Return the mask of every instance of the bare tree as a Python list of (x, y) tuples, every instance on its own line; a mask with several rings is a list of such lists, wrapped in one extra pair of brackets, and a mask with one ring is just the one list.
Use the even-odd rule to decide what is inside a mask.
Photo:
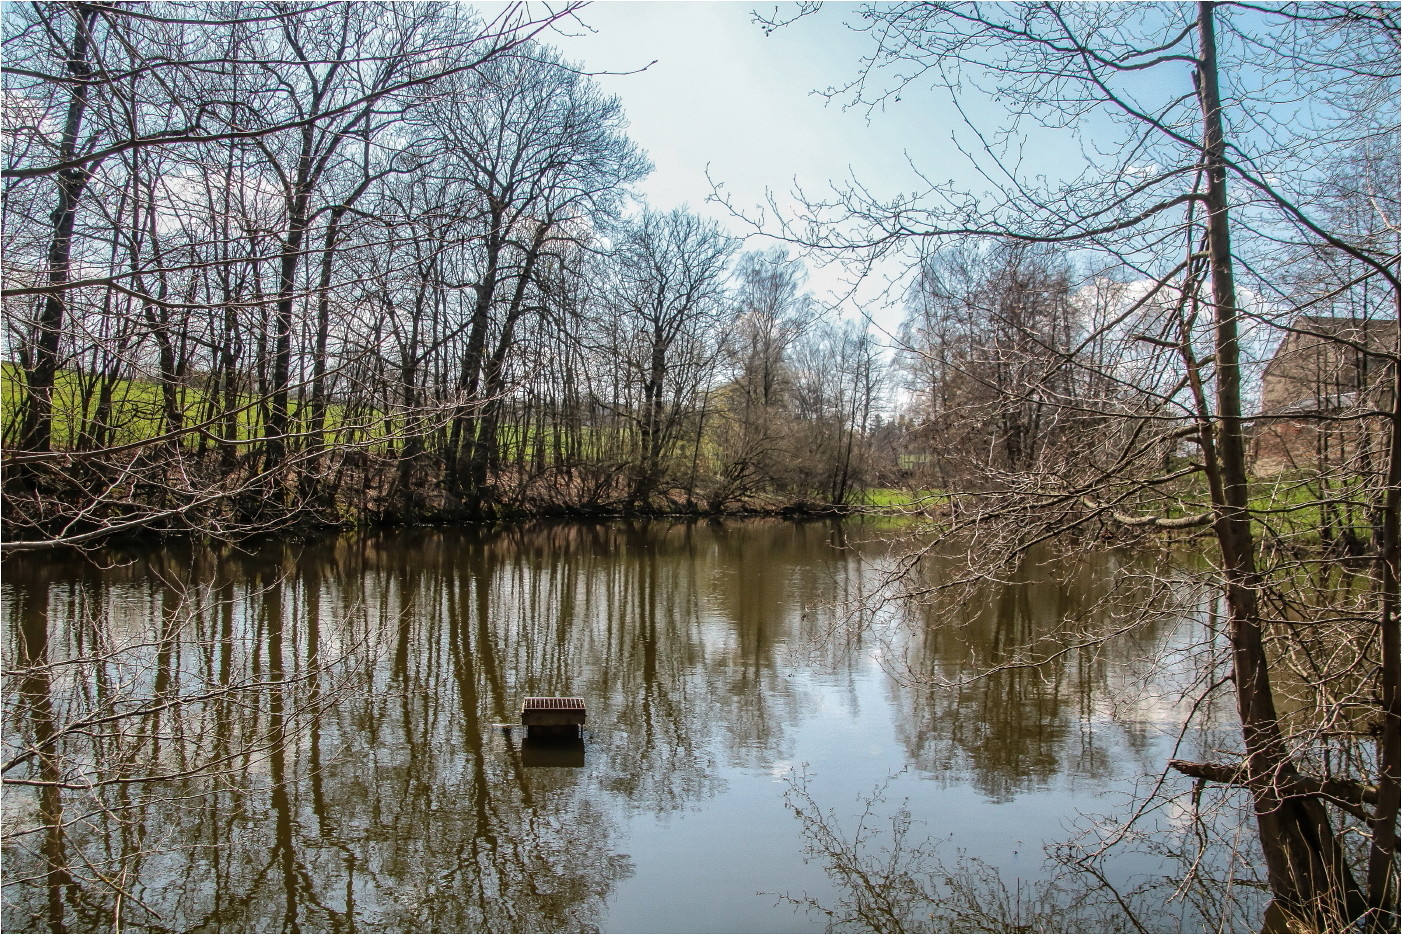
[(848, 505), (869, 480), (867, 469), (870, 456), (870, 431), (884, 395), (884, 365), (872, 331), (851, 321), (821, 324), (806, 334), (796, 349), (795, 411), (800, 422), (796, 456), (789, 471), (791, 486), (834, 506)]
[[(1368, 281), (1390, 297), (1373, 311), (1396, 319), (1397, 235), (1364, 238), (1330, 220), (1315, 156), (1370, 145), (1396, 153), (1396, 11), (1363, 4), (1232, 10), (1207, 2), (1194, 6), (908, 3), (864, 7), (862, 17), (876, 44), (858, 79), (843, 91), (876, 108), (913, 84), (978, 85), (1009, 103), (1011, 130), (990, 141), (978, 158), (1000, 186), (985, 198), (932, 183), (923, 195), (882, 201), (857, 185), (841, 189), (784, 229), (791, 241), (869, 261), (907, 247), (970, 234), (1016, 242), (1074, 244), (1106, 255), (1137, 294), (1083, 343), (1100, 341), (1147, 310), (1152, 326), (1136, 334), (1149, 365), (1130, 371), (1174, 375), (1170, 382), (1126, 385), (1132, 404), (1103, 411), (1128, 418), (1103, 446), (1063, 470), (1003, 478), (960, 515), (959, 526), (979, 531), (972, 572), (995, 556), (1018, 557), (1031, 545), (1098, 523), (1127, 529), (1210, 529), (1215, 574), (1223, 597), (1228, 651), (1205, 693), (1232, 687), (1242, 730), (1243, 753), (1228, 762), (1173, 761), (1187, 775), (1249, 789), (1276, 909), (1307, 926), (1344, 926), (1368, 912), (1395, 912), (1399, 761), (1396, 471), (1398, 458), (1396, 350), (1365, 349), (1379, 366), (1358, 418), (1372, 422), (1387, 468), (1364, 475), (1374, 508), (1367, 529), (1369, 569), (1358, 593), (1332, 585), (1298, 600), (1303, 569), (1350, 576), (1318, 553), (1308, 562), (1274, 563), (1257, 532), (1260, 523), (1297, 512), (1290, 504), (1259, 498), (1250, 473), (1244, 328), (1297, 320), (1298, 301), (1267, 313), (1258, 299), (1274, 291), (1258, 279), (1286, 243), (1347, 259), (1358, 271), (1342, 292)], [(1112, 154), (1052, 189), (1025, 181), (1014, 158), (1020, 121), (1055, 129), (1090, 117), (1119, 124), (1124, 134)], [(1334, 662), (1287, 689), (1276, 657), (1288, 645)], [(1368, 835), (1368, 855), (1355, 862), (1336, 829), (1342, 823)], [(1312, 118), (1294, 120), (1297, 100), (1312, 101)], [(1037, 383), (1054, 392), (1053, 370)], [(1183, 456), (1179, 438), (1197, 449)]]
[[(533, 12), (513, 4), (489, 23), (452, 8), (424, 4), (302, 6), (249, 3), (127, 6), (34, 4), (5, 17), (7, 57), (26, 66), (6, 70), (8, 154), (5, 196), (6, 230), (16, 235), (6, 258), (6, 350), (17, 365), (17, 407), (6, 425), (6, 519), (10, 549), (92, 541), (113, 532), (168, 528), (230, 532), (295, 521), (305, 506), (329, 517), (346, 459), (324, 460), (329, 440), (343, 455), (384, 443), (376, 436), (397, 424), (362, 409), (369, 421), (350, 425), (356, 406), (332, 406), (336, 382), (357, 368), (336, 317), (354, 315), (355, 278), (365, 267), (349, 258), (403, 227), (375, 226), (357, 206), (390, 175), (412, 169), (417, 159), (393, 127), (406, 112), (428, 105), (436, 89), (509, 53), (575, 7)], [(145, 400), (147, 380), (159, 396), (155, 406)]]
[(509, 365), (521, 321), (544, 307), (538, 284), (540, 266), (615, 210), (623, 188), (641, 178), (651, 167), (624, 134), (620, 104), (545, 48), (533, 46), (462, 78), (454, 92), (443, 96), (423, 116), (431, 123), (421, 147), (433, 147), (434, 173), (464, 191), (475, 231), (474, 302), (462, 349), (456, 388), (463, 398), (448, 440), (446, 483), (474, 514), (490, 507), (489, 475), (498, 462), (498, 438)]
[(725, 272), (736, 243), (714, 224), (681, 209), (664, 214), (646, 209), (637, 220), (619, 229), (606, 273), (609, 282), (593, 325), (595, 347), (610, 358), (620, 380), (616, 395), (606, 401), (621, 411), (634, 433), (632, 476), (628, 498), (635, 505), (644, 504), (657, 492), (670, 466), (670, 458), (697, 414), (701, 395), (715, 375), (732, 310), (725, 292)]
[(902, 341), (903, 361), (915, 378), (924, 429), (937, 453), (937, 472), (946, 485), (966, 486), (993, 471), (1026, 472), (1044, 465), (1044, 455), (1058, 444), (1064, 410), (1074, 394), (1070, 348), (1075, 315), (1072, 300), (1073, 281), (1067, 262), (1043, 249), (1021, 245), (965, 243), (926, 259), (911, 293)]
[(734, 377), (719, 389), (711, 435), (720, 454), (716, 489), (711, 499), (715, 506), (762, 489), (783, 489), (788, 464), (794, 456), (794, 345), (813, 325), (818, 315), (811, 297), (801, 291), (802, 265), (781, 248), (744, 253), (737, 262), (735, 299), (739, 319), (725, 352)]

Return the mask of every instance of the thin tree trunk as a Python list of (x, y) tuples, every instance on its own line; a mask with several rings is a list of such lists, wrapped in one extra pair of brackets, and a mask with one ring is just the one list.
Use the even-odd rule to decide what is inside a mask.
[(505, 389), (505, 360), (513, 344), (515, 328), (524, 313), (526, 294), (549, 231), (548, 224), (541, 223), (523, 259), (495, 348), (484, 364), (482, 402), (476, 434), (471, 440), (469, 459), (469, 487), (477, 493), (476, 504), (479, 510), (488, 505), (490, 475), (499, 465), (499, 445), (498, 440)]
[(480, 507), (480, 491), (471, 488), (471, 459), (481, 416), (479, 395), (491, 307), (495, 298), (503, 240), (501, 231), (502, 219), (500, 210), (494, 208), (490, 217), (486, 246), (486, 264), (481, 279), (475, 288), (476, 296), (467, 345), (464, 353), (457, 387), (463, 398), (451, 426), (447, 456), (447, 487), (466, 501), (470, 511)]
[(1402, 411), (1398, 374), (1395, 369), (1390, 380), (1380, 381), (1385, 388), (1390, 385), (1392, 404), (1386, 429), (1387, 484), (1382, 516), (1376, 527), (1374, 546), (1377, 557), (1377, 576), (1381, 601), (1379, 612), (1381, 663), (1379, 692), (1384, 721), (1378, 744), (1377, 802), (1374, 813), (1368, 875), (1369, 903), (1378, 909), (1395, 914), (1399, 906), (1398, 879), (1398, 825), (1402, 802), (1402, 642), (1399, 636), (1398, 576), (1399, 520), (1402, 513)]
[[(19, 447), (30, 452), (46, 452), (52, 450), (53, 396), (59, 365), (61, 337), (66, 318), (66, 286), (69, 280), (73, 239), (79, 202), (91, 175), (91, 169), (79, 166), (57, 172), (58, 202), (51, 215), (53, 233), (48, 252), (49, 283), (52, 288), (41, 300), (31, 365), (26, 372), (27, 394)], [(58, 156), (60, 163), (76, 157), (79, 137), (88, 106), (92, 68), (90, 60), (91, 33), (98, 11), (94, 5), (78, 4), (72, 49), (67, 64), (72, 81), (72, 96), (67, 111)]]
[(312, 130), (309, 126), (304, 132), (296, 185), (289, 200), (288, 226), (280, 255), (278, 293), (275, 308), (270, 406), (265, 435), (265, 464), (268, 471), (282, 467), (286, 457), (290, 424), (290, 400), (293, 316), (297, 273), (307, 229), (311, 194), (311, 160)]
[(661, 450), (663, 446), (662, 429), (662, 404), (666, 373), (666, 347), (660, 327), (654, 330), (652, 351), (649, 364), (648, 376), (644, 389), (644, 410), (642, 424), (640, 428), (641, 456), (638, 475), (631, 498), (635, 505), (640, 505), (651, 496), (660, 478)]
[(1218, 84), (1213, 2), (1199, 2), (1198, 30), (1201, 48), (1197, 80), (1204, 121), (1205, 202), (1208, 233), (1208, 261), (1215, 329), (1217, 434), (1216, 456), (1208, 471), (1216, 512), (1214, 531), (1221, 550), (1237, 703), (1246, 749), (1245, 780), (1253, 796), (1269, 883), (1278, 906), (1289, 915), (1311, 924), (1335, 926), (1357, 917), (1364, 905), (1322, 803), (1315, 797), (1287, 797), (1282, 789), (1298, 777), (1297, 768), (1283, 742), (1268, 669), (1258, 605), (1261, 578), (1255, 563), (1253, 536), (1250, 523), (1242, 412), (1238, 317), (1228, 223), (1225, 149)]

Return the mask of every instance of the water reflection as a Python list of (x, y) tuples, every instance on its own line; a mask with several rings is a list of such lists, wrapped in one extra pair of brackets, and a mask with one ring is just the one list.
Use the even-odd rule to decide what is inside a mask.
[(528, 767), (559, 767), (582, 768), (585, 764), (585, 742), (583, 737), (552, 737), (540, 738), (528, 736), (521, 741), (519, 748), (522, 763)]
[[(1128, 860), (1156, 868), (1158, 872), (1134, 874), (1109, 871), (1105, 861), (1061, 845), (1035, 878), (1020, 876), (1014, 868), (966, 854), (948, 839), (924, 835), (907, 806), (890, 802), (884, 783), (863, 797), (856, 819), (845, 820), (812, 796), (807, 775), (799, 771), (789, 781), (784, 801), (803, 828), (805, 857), (823, 866), (836, 891), (825, 898), (781, 892), (780, 898), (824, 920), (826, 932), (943, 932), (950, 933), (1222, 931), (1256, 931), (1268, 915), (1264, 881), (1252, 878), (1251, 867), (1240, 862), (1244, 849), (1230, 847), (1209, 853), (1184, 845), (1185, 835), (1166, 833), (1122, 843), (1112, 863), (1121, 864)], [(1232, 820), (1209, 810), (1194, 821), (1202, 830), (1231, 833)]]
[[(1119, 770), (1112, 758), (1133, 757), (1141, 773), (1158, 771), (1157, 730), (1175, 727), (1181, 716), (1176, 676), (1182, 667), (1159, 668), (1166, 638), (1182, 624), (1183, 595), (1153, 592), (1165, 588), (1146, 558), (1110, 551), (1069, 563), (1048, 552), (1035, 553), (1006, 581), (978, 581), (946, 591), (932, 590), (905, 609), (920, 625), (901, 629), (901, 675), (893, 692), (897, 728), (912, 763), (949, 782), (970, 782), (992, 801), (1005, 802), (1056, 779), (1096, 783)], [(937, 585), (965, 569), (934, 554), (921, 563), (922, 584)], [(1126, 696), (1140, 711), (1114, 710)]]
[[(959, 672), (995, 663), (1011, 638), (1093, 610), (1116, 574), (1088, 570), (1082, 584), (1021, 583), (989, 597), (957, 635), (919, 627), (888, 643), (830, 609), (855, 599), (883, 566), (884, 549), (861, 530), (832, 523), (746, 522), (713, 523), (533, 523), (496, 530), (440, 530), (354, 535), (244, 549), (179, 547), (66, 561), (14, 558), (5, 562), (6, 670), (5, 930), (412, 931), (587, 931), (603, 925), (613, 893), (635, 870), (627, 834), (632, 816), (688, 813), (724, 791), (738, 768), (766, 771), (792, 759), (806, 733), (829, 729), (813, 712), (839, 698), (854, 706), (872, 653), (897, 651), (904, 671), (887, 689), (906, 764), (946, 783), (967, 783), (995, 802), (1067, 775), (1093, 777), (1108, 768), (1106, 741), (1086, 726), (1100, 716), (1115, 676), (1135, 655), (1069, 654), (1045, 671), (1011, 669), (994, 679), (963, 684)], [(588, 698), (588, 739), (546, 746), (503, 731), (527, 694)], [(1132, 749), (1148, 750), (1148, 728), (1121, 728)]]

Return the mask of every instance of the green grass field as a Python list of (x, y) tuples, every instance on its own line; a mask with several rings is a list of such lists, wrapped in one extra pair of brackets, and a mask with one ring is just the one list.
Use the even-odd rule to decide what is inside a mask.
[[(1337, 478), (1322, 496), (1317, 479), (1302, 474), (1253, 479), (1250, 510), (1256, 535), (1307, 541), (1345, 528), (1365, 537), (1368, 532), (1367, 509), (1357, 479), (1343, 478), (1353, 490), (1339, 491)], [(154, 437), (165, 431), (164, 400), (160, 385), (146, 379), (120, 379), (110, 382), (103, 444), (120, 445)], [(90, 429), (102, 406), (100, 377), (66, 370), (58, 375), (54, 392), (53, 446), (58, 449), (83, 447), (87, 442), (79, 436)], [(352, 442), (389, 443), (401, 426), (375, 412), (362, 416), (367, 426), (350, 426), (343, 406), (333, 405), (327, 411), (326, 444)], [(936, 509), (948, 503), (948, 496), (941, 491), (878, 487), (865, 489), (854, 500), (855, 505), (892, 513)], [(1162, 500), (1142, 505), (1142, 511), (1172, 518), (1202, 512), (1210, 500), (1201, 476), (1182, 479), (1173, 489), (1159, 489)], [(556, 446), (556, 428), (505, 424), (501, 425), (498, 440), (507, 461), (542, 444), (548, 456)], [(23, 375), (16, 364), (0, 362), (0, 407), (6, 439), (14, 439), (24, 392)], [(252, 396), (242, 396), (234, 421), (235, 441), (247, 441), (264, 436), (265, 403)], [(218, 410), (204, 390), (183, 385), (175, 388), (185, 427), (210, 419)], [(581, 439), (574, 439), (576, 452), (583, 457), (602, 456), (608, 448), (616, 458), (629, 447), (623, 439), (606, 440), (607, 430), (584, 428)], [(703, 441), (703, 460), (720, 458), (713, 439)], [(304, 404), (294, 399), (290, 405), (294, 424)], [(214, 434), (222, 436), (226, 429), (222, 420), (213, 427)], [(191, 433), (183, 444), (198, 445), (199, 436)], [(1354, 501), (1327, 504), (1329, 499)]]
[(902, 488), (867, 488), (857, 501), (860, 505), (881, 509), (899, 510), (904, 509), (930, 509), (948, 503), (948, 497), (940, 492), (929, 490), (913, 491)]
[[(107, 413), (103, 421), (107, 430), (106, 445), (121, 445), (152, 438), (166, 431), (164, 395), (159, 384), (146, 380), (121, 378), (111, 381)], [(62, 370), (56, 377), (53, 399), (53, 446), (58, 449), (79, 447), (84, 429), (90, 431), (102, 405), (100, 376)], [(0, 401), (5, 437), (13, 438), (24, 393), (23, 376), (17, 365), (7, 362), (0, 364)], [(256, 397), (243, 394), (235, 400), (234, 440), (245, 441), (263, 436), (263, 413)], [(177, 401), (185, 427), (205, 422), (218, 412), (205, 391), (182, 385), (176, 387)], [(327, 411), (327, 442), (343, 427), (344, 409), (332, 404)], [(294, 398), (289, 405), (291, 417), (296, 421), (304, 405)], [(222, 421), (211, 430), (220, 435), (225, 430)], [(195, 444), (198, 438), (192, 434), (186, 444)]]

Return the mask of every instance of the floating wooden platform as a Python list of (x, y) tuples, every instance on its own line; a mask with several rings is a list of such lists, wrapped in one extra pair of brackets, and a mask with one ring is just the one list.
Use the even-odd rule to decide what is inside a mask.
[(578, 734), (586, 722), (587, 714), (584, 699), (576, 697), (527, 697), (522, 700), (521, 725), (530, 733), (556, 734), (561, 733)]

